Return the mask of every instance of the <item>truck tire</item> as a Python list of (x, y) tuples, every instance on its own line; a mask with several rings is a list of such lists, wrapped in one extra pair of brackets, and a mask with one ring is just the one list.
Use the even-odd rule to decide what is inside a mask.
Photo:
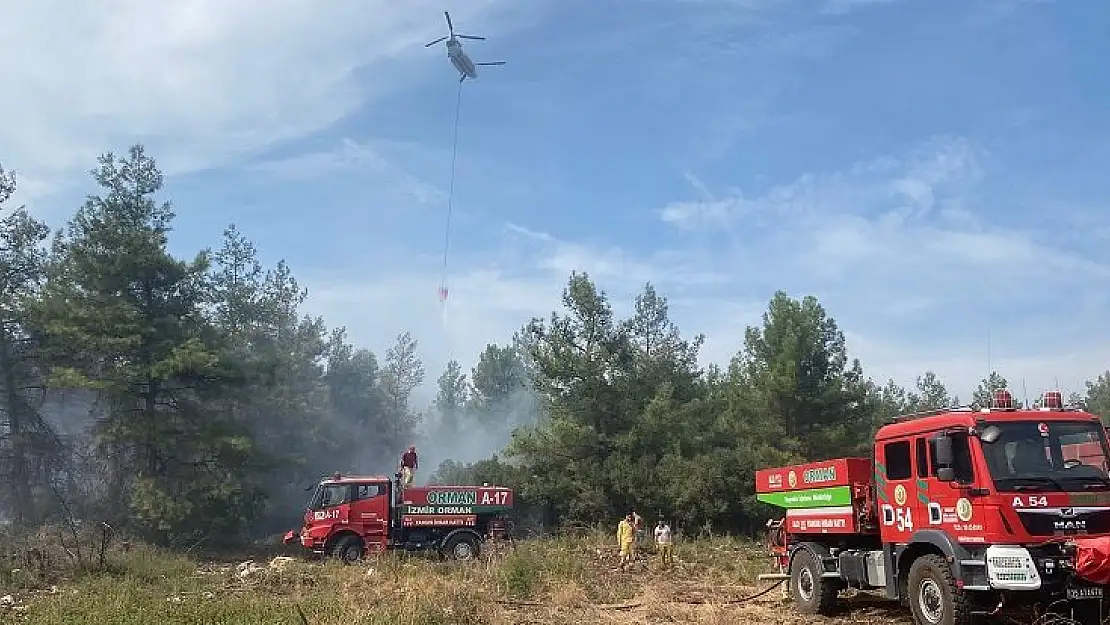
[(794, 557), (790, 570), (790, 594), (798, 611), (804, 614), (818, 614), (827, 616), (835, 612), (839, 589), (831, 580), (822, 577), (825, 568), (809, 549), (800, 549)]
[(459, 533), (449, 538), (444, 544), (442, 550), (442, 554), (447, 558), (453, 560), (465, 560), (474, 559), (478, 557), (480, 553), (480, 543), (475, 535), (468, 533)]
[(332, 556), (346, 564), (353, 564), (362, 559), (364, 548), (363, 542), (359, 537), (352, 535), (348, 535), (340, 538), (334, 545), (332, 551)]
[(957, 587), (956, 581), (947, 562), (942, 556), (930, 554), (916, 559), (911, 566), (908, 575), (907, 593), (914, 621), (917, 625), (967, 625), (971, 623), (971, 603), (967, 592)]

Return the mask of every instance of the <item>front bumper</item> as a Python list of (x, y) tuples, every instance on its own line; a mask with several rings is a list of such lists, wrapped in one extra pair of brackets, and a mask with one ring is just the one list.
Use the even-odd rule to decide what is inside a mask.
[(1040, 580), (1039, 589), (1032, 592), (1015, 589), (1006, 593), (1012, 598), (1038, 595), (1042, 600), (1046, 599), (1071, 605), (1086, 604), (1096, 604), (1109, 597), (1107, 586), (1089, 581), (1080, 576), (1076, 569), (1074, 547), (1066, 543), (1052, 543), (1028, 547), (1028, 552)]
[(302, 529), (300, 532), (291, 530), (284, 535), (283, 542), (286, 546), (298, 543), (305, 549), (316, 552), (322, 552), (324, 548), (324, 539), (316, 540), (306, 531)]

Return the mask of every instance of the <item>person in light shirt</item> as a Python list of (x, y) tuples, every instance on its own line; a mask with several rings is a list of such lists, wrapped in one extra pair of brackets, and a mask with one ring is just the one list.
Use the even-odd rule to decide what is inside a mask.
[(654, 538), (664, 566), (670, 566), (673, 562), (673, 540), (671, 528), (663, 519), (659, 519), (656, 527), (654, 531)]
[(641, 547), (644, 547), (644, 523), (643, 519), (636, 510), (631, 511), (634, 534), (634, 539), (632, 549), (632, 559), (638, 559), (638, 553)]

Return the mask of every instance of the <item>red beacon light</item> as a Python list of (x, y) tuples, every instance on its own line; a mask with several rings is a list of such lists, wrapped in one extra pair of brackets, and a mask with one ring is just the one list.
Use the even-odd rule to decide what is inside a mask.
[(1052, 390), (1044, 392), (1042, 399), (1042, 408), (1049, 410), (1062, 410), (1064, 406), (1063, 401), (1063, 396), (1061, 392), (1057, 390)]
[(1010, 410), (1014, 409), (1014, 404), (1012, 394), (1006, 389), (998, 389), (992, 392), (992, 409)]

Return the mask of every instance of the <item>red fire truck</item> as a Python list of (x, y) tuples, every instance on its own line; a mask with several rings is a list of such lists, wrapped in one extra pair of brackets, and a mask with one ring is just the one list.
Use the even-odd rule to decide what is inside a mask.
[(512, 489), (495, 486), (437, 486), (400, 488), (398, 477), (370, 476), (344, 476), (337, 473), (318, 484), (307, 505), (301, 530), (288, 532), (283, 540), (287, 544), (298, 542), (305, 548), (321, 555), (335, 557), (347, 563), (357, 561), (367, 553), (379, 553), (391, 548), (412, 551), (433, 550), (453, 559), (470, 559), (478, 556), (485, 540), (489, 538), (507, 538), (510, 525), (509, 515), (514, 501)]
[(1045, 603), (1083, 622), (1100, 622), (1107, 614), (1103, 591), (1110, 582), (1110, 454), (1106, 432), (1097, 415), (1064, 406), (1059, 391), (1045, 393), (1037, 409), (1016, 409), (1010, 392), (995, 391), (990, 409), (955, 408), (901, 417), (877, 431), (872, 458), (848, 458), (759, 471), (756, 476), (758, 499), (786, 510), (784, 517), (769, 524), (772, 548), (780, 572), (761, 577), (788, 581), (790, 593), (799, 612), (828, 614), (835, 609), (839, 591), (850, 588), (879, 591), (909, 607), (917, 625), (965, 625), (976, 615), (995, 614), (1016, 603)]

